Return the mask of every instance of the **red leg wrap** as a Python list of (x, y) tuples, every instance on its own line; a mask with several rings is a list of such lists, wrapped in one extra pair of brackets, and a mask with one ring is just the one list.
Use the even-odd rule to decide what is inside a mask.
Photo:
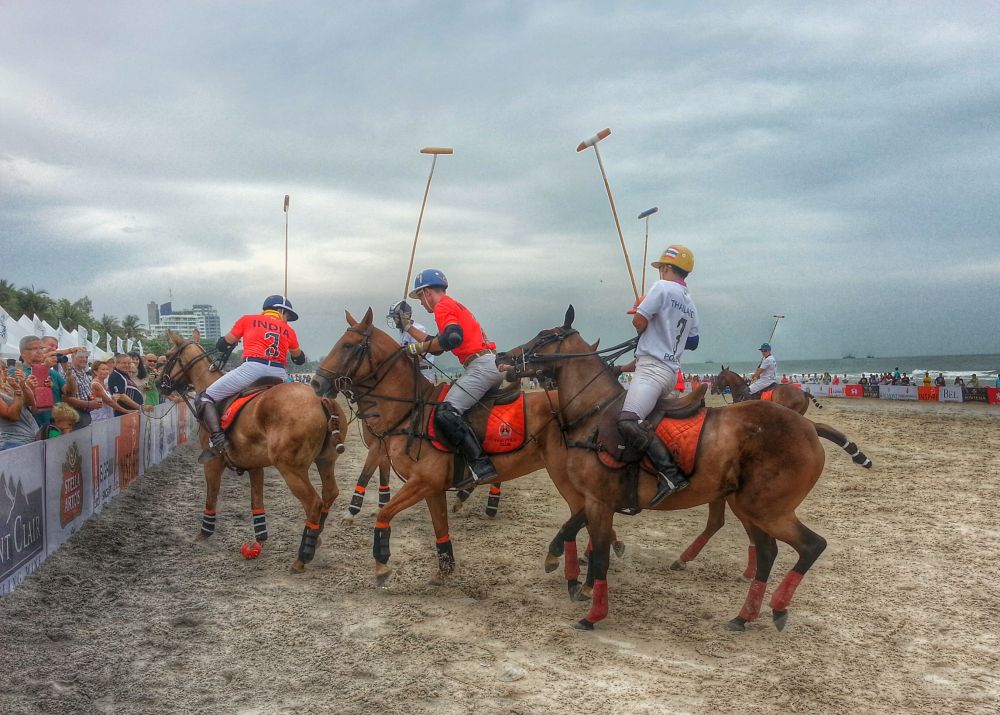
[(767, 585), (766, 581), (754, 580), (751, 585), (742, 608), (738, 616), (747, 621), (757, 620)]
[(566, 541), (564, 545), (564, 570), (566, 581), (573, 581), (578, 579), (580, 571), (576, 542), (575, 541)]
[(680, 560), (683, 562), (689, 562), (695, 558), (709, 541), (709, 537), (703, 533), (694, 540), (680, 556)]
[(608, 613), (608, 592), (607, 581), (604, 579), (595, 579), (593, 587), (592, 601), (592, 605), (586, 619), (592, 624), (602, 620), (606, 618)]
[(743, 576), (748, 579), (755, 577), (757, 565), (756, 554), (756, 550), (754, 545), (750, 545), (748, 548), (748, 561)]
[(588, 560), (593, 550), (592, 541), (588, 539), (588, 543), (586, 548), (584, 556), (588, 558)]
[(796, 571), (789, 571), (778, 588), (772, 595), (770, 605), (773, 610), (779, 611), (783, 611), (787, 610), (795, 591), (804, 576)]

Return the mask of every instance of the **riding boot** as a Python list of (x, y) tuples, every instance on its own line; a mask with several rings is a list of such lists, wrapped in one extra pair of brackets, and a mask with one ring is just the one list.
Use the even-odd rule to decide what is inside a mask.
[(670, 494), (688, 487), (689, 482), (681, 473), (668, 449), (659, 438), (653, 437), (647, 447), (646, 452), (657, 471), (658, 485), (658, 490), (650, 502), (650, 507), (654, 507)]
[(210, 446), (204, 450), (199, 457), (199, 462), (203, 464), (224, 453), (228, 445), (224, 432), (221, 427), (218, 408), (214, 400), (203, 393), (199, 398), (200, 416), (202, 422), (210, 437)]
[(443, 403), (436, 408), (434, 422), (435, 426), (442, 434), (464, 457), (471, 472), (471, 476), (455, 486), (459, 489), (470, 489), (480, 484), (494, 480), (498, 476), (494, 466), (485, 453), (479, 440), (462, 416), (448, 403)]

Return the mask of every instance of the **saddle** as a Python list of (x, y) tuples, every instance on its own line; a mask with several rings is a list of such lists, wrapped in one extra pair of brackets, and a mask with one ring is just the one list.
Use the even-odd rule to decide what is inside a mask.
[[(709, 386), (701, 385), (689, 394), (678, 398), (661, 399), (645, 421), (655, 427), (655, 437), (661, 439), (673, 455), (681, 471), (689, 476), (693, 471), (698, 442), (707, 412), (704, 399)], [(599, 419), (595, 441), (599, 458), (607, 467), (618, 468), (643, 460), (645, 454), (625, 445), (618, 428), (617, 422), (625, 397), (625, 393), (605, 407)], [(643, 470), (652, 471), (652, 465), (644, 461)]]
[(273, 377), (265, 377), (259, 379), (247, 387), (221, 401), (218, 405), (218, 409), (220, 416), (220, 425), (224, 431), (228, 431), (235, 423), (236, 419), (248, 403), (268, 389), (284, 382), (281, 378)]
[(762, 390), (756, 393), (751, 393), (747, 399), (754, 400), (773, 401), (773, 393), (776, 387), (778, 386), (777, 383), (773, 383)]
[[(465, 418), (488, 455), (500, 454), (514, 451), (523, 447), (526, 435), (526, 427), (524, 405), (524, 393), (516, 382), (490, 389), (476, 405), (466, 413)], [(452, 452), (456, 451), (435, 434), (434, 422), (435, 410), (431, 409), (427, 426), (427, 434), (431, 439), (431, 444), (440, 451)], [(436, 402), (442, 402), (452, 385), (445, 384), (435, 398)]]

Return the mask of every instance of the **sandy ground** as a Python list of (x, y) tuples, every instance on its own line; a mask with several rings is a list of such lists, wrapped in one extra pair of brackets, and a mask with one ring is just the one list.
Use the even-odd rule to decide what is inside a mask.
[[(302, 512), (276, 474), (268, 474), (269, 541), (263, 558), (246, 562), (237, 551), (250, 534), (248, 485), (227, 475), (220, 503), (218, 534), (205, 544), (196, 544), (204, 484), (192, 450), (182, 449), (94, 519), (10, 597), (0, 601), (0, 713), (435, 713), (1000, 712), (1000, 525), (1000, 410), (986, 406), (827, 400), (809, 415), (835, 425), (855, 439), (877, 464), (864, 472), (829, 444), (825, 476), (798, 512), (830, 545), (797, 592), (785, 632), (776, 631), (767, 615), (739, 635), (723, 629), (744, 601), (745, 536), (734, 519), (682, 573), (668, 567), (703, 524), (707, 508), (615, 520), (629, 550), (611, 563), (611, 616), (589, 634), (570, 628), (589, 606), (568, 601), (560, 570), (546, 576), (541, 568), (545, 545), (568, 513), (543, 472), (506, 485), (500, 515), (492, 521), (483, 514), (484, 494), (474, 495), (465, 513), (453, 518), (452, 533), (460, 569), (446, 586), (429, 585), (436, 563), (426, 507), (418, 506), (394, 521), (392, 551), (396, 573), (387, 591), (373, 588), (371, 546), (374, 509), (370, 499), (354, 527), (332, 518), (316, 559), (303, 577), (287, 573), (301, 534)], [(337, 466), (343, 510), (364, 454), (356, 433)], [(783, 545), (775, 573), (780, 575), (795, 559)]]

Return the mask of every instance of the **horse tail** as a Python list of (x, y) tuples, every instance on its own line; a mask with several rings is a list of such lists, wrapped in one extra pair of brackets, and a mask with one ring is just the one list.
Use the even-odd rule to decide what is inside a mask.
[(320, 401), (327, 419), (327, 430), (324, 438), (323, 451), (332, 442), (337, 453), (340, 454), (346, 450), (344, 444), (346, 437), (341, 430), (347, 427), (343, 411), (339, 406), (334, 399), (327, 397), (321, 397)]
[(867, 469), (872, 468), (872, 462), (858, 447), (855, 443), (851, 441), (841, 432), (826, 424), (820, 423), (814, 423), (815, 429), (818, 436), (836, 444), (847, 452), (855, 463)]
[(815, 398), (815, 396), (808, 392), (804, 392), (818, 409), (823, 409), (823, 405)]

